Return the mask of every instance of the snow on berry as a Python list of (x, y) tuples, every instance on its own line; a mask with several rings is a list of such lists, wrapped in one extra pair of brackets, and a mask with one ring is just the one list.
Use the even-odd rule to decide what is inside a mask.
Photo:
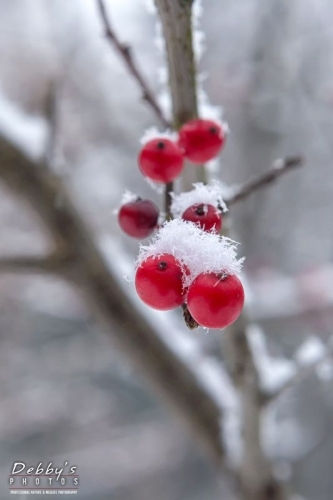
[(125, 204), (137, 201), (140, 197), (137, 194), (133, 193), (129, 190), (125, 190), (125, 191), (122, 196), (120, 203), (121, 206)]
[(161, 132), (154, 126), (152, 126), (145, 130), (145, 131), (139, 142), (143, 146), (148, 142), (154, 139), (167, 139), (173, 141), (177, 141), (177, 133), (174, 131), (167, 129), (165, 131)]
[(237, 243), (228, 238), (219, 235), (215, 233), (206, 232), (201, 229), (195, 224), (179, 219), (175, 219), (165, 223), (153, 237), (150, 245), (146, 246), (140, 246), (140, 250), (136, 265), (138, 268), (149, 256), (159, 256), (163, 254), (169, 254), (174, 256), (183, 268), (187, 270), (183, 275), (183, 284), (184, 288), (188, 287), (199, 274), (204, 273), (209, 273), (235, 275), (240, 273), (244, 258), (237, 259)]
[(189, 207), (182, 215), (183, 220), (192, 222), (199, 225), (203, 230), (208, 231), (213, 231), (217, 233), (221, 232), (222, 224), (222, 218), (221, 213), (218, 209), (211, 205), (199, 203), (200, 204), (195, 204)]
[(227, 211), (227, 207), (222, 198), (222, 185), (217, 181), (215, 181), (210, 184), (206, 185), (202, 183), (197, 183), (193, 184), (194, 189), (190, 191), (178, 194), (172, 193), (172, 197), (171, 212), (174, 218), (180, 218), (189, 207), (198, 204), (205, 204), (210, 205), (225, 212)]

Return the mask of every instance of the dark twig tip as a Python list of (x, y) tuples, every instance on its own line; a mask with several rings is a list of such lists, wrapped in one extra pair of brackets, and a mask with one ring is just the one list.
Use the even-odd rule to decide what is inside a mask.
[(186, 304), (183, 304), (182, 307), (183, 311), (183, 315), (184, 321), (187, 327), (192, 330), (198, 328), (199, 326), (199, 325), (192, 316), (188, 309)]

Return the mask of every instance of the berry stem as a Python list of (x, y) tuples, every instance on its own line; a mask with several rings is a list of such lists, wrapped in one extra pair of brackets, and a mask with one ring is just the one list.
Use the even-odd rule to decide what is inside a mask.
[(192, 316), (189, 310), (188, 309), (186, 304), (183, 304), (182, 307), (183, 311), (183, 315), (184, 321), (187, 327), (191, 330), (195, 329), (199, 327), (199, 325)]
[(171, 205), (172, 201), (171, 194), (172, 193), (174, 188), (174, 182), (170, 182), (165, 185), (164, 196), (164, 206), (165, 216), (166, 220), (170, 220), (172, 218), (171, 209)]

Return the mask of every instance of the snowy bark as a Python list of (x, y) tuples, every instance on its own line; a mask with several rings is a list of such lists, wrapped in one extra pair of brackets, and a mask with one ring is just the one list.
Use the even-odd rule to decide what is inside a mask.
[[(165, 45), (168, 68), (169, 85), (171, 97), (174, 129), (177, 129), (187, 121), (198, 117), (197, 86), (196, 75), (197, 75), (193, 43), (192, 20), (192, 8), (193, 0), (178, 0), (174, 1), (166, 0), (155, 0), (160, 20), (162, 25), (162, 29)], [(192, 189), (192, 183), (205, 180), (205, 174), (203, 166), (195, 169), (191, 167), (185, 167), (181, 180), (183, 191)]]

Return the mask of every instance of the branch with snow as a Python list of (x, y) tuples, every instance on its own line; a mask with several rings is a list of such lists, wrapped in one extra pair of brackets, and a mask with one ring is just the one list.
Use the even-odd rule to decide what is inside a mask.
[[(235, 473), (241, 485), (242, 497), (246, 500), (288, 500), (288, 493), (286, 487), (275, 477), (272, 464), (264, 452), (261, 440), (262, 410), (262, 403), (263, 393), (261, 385), (261, 381), (256, 359), (250, 342), (248, 321), (244, 312), (237, 321), (224, 332), (223, 344), (226, 366), (234, 383), (238, 390), (240, 400), (239, 425), (242, 438), (242, 447), (241, 454), (235, 466)], [(226, 442), (227, 437), (223, 436)]]
[(137, 82), (142, 92), (143, 98), (151, 107), (162, 124), (167, 128), (171, 128), (171, 125), (169, 121), (165, 116), (155, 96), (148, 83), (134, 59), (132, 48), (128, 45), (121, 42), (112, 26), (108, 16), (105, 4), (103, 0), (97, 0), (97, 4), (104, 27), (105, 35), (112, 45), (122, 58), (129, 72)]
[(333, 363), (333, 338), (330, 338), (327, 344), (324, 344), (319, 338), (311, 337), (302, 344), (297, 351), (294, 357), (294, 369), (289, 378), (274, 391), (266, 394), (264, 400), (266, 404), (274, 402), (282, 395), (286, 393), (290, 389), (296, 387), (301, 381), (310, 376), (322, 368), (326, 362), (330, 362)]
[[(220, 426), (221, 404), (207, 388), (207, 381), (194, 370), (195, 366), (190, 366), (157, 334), (156, 330), (129, 300), (126, 292), (122, 287), (93, 238), (93, 234), (73, 204), (62, 179), (54, 176), (46, 166), (37, 164), (26, 156), (15, 146), (0, 136), (0, 178), (11, 190), (33, 207), (52, 237), (56, 251), (55, 255), (65, 255), (69, 259), (65, 277), (72, 281), (82, 292), (88, 303), (107, 332), (137, 368), (139, 372), (143, 373), (156, 390), (156, 394), (163, 397), (177, 412), (198, 441), (218, 465), (223, 462), (224, 450), (220, 438)], [(3, 259), (3, 269), (51, 269), (54, 263), (52, 255), (51, 260), (21, 258)], [(61, 196), (62, 204), (56, 203)]]
[[(172, 107), (173, 123), (175, 130), (179, 129), (185, 122), (198, 117), (197, 80), (197, 76), (195, 56), (193, 46), (193, 31), (192, 0), (184, 1), (155, 0), (158, 14), (162, 27), (162, 31), (165, 45), (168, 69), (168, 79), (170, 90)], [(182, 187), (184, 191), (191, 189), (194, 182), (206, 182), (206, 174), (203, 167), (195, 167), (186, 165), (181, 179)], [(170, 195), (168, 199), (171, 204)]]

